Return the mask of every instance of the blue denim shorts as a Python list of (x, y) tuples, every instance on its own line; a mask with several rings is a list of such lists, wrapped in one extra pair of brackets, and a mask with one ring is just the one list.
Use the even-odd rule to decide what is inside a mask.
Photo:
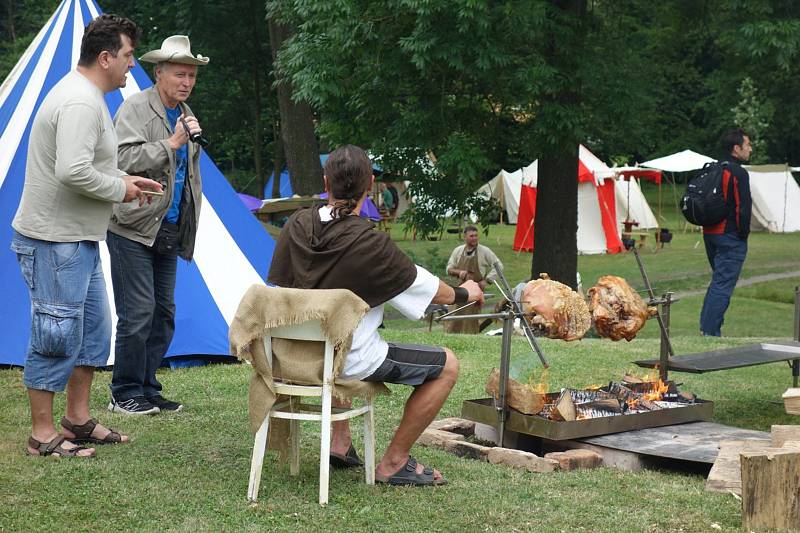
[(26, 388), (56, 392), (63, 391), (75, 366), (106, 366), (110, 354), (111, 316), (97, 241), (53, 242), (29, 238), (15, 232), (10, 248), (16, 253), (22, 274), (28, 287), (31, 301), (31, 329), (23, 377)]

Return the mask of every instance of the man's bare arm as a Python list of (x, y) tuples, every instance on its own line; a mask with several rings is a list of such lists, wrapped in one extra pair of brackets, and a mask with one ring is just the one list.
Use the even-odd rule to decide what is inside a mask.
[[(439, 280), (439, 287), (436, 294), (432, 300), (432, 303), (437, 304), (450, 304), (455, 303), (455, 292), (454, 288)], [(477, 301), (483, 303), (484, 301), (483, 292), (476, 282), (469, 280), (460, 285), (461, 288), (467, 290), (468, 294), (467, 302)]]

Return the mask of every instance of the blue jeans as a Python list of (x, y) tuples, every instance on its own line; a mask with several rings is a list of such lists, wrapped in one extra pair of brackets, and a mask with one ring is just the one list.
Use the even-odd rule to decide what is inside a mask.
[(741, 239), (736, 233), (726, 233), (722, 234), (704, 234), (704, 239), (707, 256), (713, 272), (711, 282), (707, 290), (700, 317), (700, 331), (706, 335), (713, 336), (721, 336), (721, 329), (730, 300), (744, 263), (747, 251), (747, 241)]
[(107, 364), (110, 351), (111, 317), (97, 241), (53, 242), (29, 238), (14, 231), (11, 248), (16, 254), (23, 276), (28, 287), (31, 301), (31, 329), (23, 377), (25, 386), (30, 389), (58, 392), (63, 391), (75, 366), (101, 367)]
[(172, 340), (175, 327), (174, 320), (175, 314), (174, 293), (177, 265), (177, 253), (160, 254), (153, 248), (109, 232), (107, 240), (111, 261), (111, 274), (118, 320), (115, 347), (115, 358), (111, 388), (114, 399), (119, 402), (139, 396), (151, 397), (159, 394), (163, 387), (156, 378), (156, 373)]

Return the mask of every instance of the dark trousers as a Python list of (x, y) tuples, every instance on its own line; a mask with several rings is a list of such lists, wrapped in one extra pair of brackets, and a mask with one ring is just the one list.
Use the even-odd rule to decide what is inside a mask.
[(713, 272), (711, 282), (706, 293), (700, 317), (700, 331), (706, 335), (720, 336), (725, 314), (744, 263), (747, 251), (747, 241), (741, 239), (736, 233), (726, 233), (722, 234), (704, 234), (704, 239), (707, 256)]
[(107, 240), (111, 261), (111, 273), (117, 317), (118, 317), (115, 346), (115, 358), (112, 381), (110, 388), (115, 400), (122, 401), (138, 396), (152, 397), (160, 393), (162, 387), (156, 378), (156, 373), (171, 342), (175, 330), (174, 319), (175, 314), (174, 293), (176, 279), (177, 253), (162, 254), (147, 246), (109, 232)]

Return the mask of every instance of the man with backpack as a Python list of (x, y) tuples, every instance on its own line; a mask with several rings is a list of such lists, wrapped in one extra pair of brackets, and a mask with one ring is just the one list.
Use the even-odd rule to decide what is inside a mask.
[(712, 279), (705, 296), (700, 318), (701, 335), (720, 336), (725, 313), (742, 268), (747, 252), (747, 240), (749, 235), (752, 205), (748, 172), (741, 166), (749, 159), (752, 149), (749, 137), (742, 129), (735, 129), (722, 136), (722, 145), (726, 154), (730, 154), (730, 159), (722, 164), (722, 176), (721, 191), (728, 211), (724, 218), (715, 224), (703, 225), (704, 240), (707, 256), (712, 269)]

